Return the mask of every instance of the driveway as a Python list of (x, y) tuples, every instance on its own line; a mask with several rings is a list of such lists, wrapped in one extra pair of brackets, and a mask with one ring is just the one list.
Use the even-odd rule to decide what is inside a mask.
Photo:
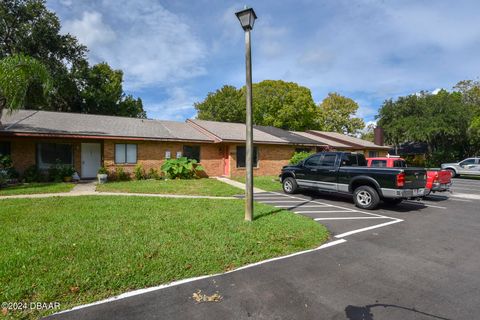
[[(359, 219), (317, 220), (332, 229), (337, 245), (241, 270), (165, 288), (52, 316), (51, 319), (348, 319), (352, 320), (409, 319), (480, 319), (480, 239), (478, 232), (480, 225), (480, 181), (455, 181), (454, 185), (460, 190), (464, 184), (473, 184), (466, 191), (475, 198), (459, 198), (436, 195), (423, 202), (407, 202), (395, 207), (384, 206), (374, 211), (357, 210), (349, 197), (310, 193), (292, 198), (275, 195), (257, 195), (257, 200), (262, 202), (271, 201), (272, 205), (281, 206), (317, 219), (328, 218), (365, 218)], [(206, 294), (218, 293), (223, 297), (220, 302), (195, 303), (191, 295), (199, 290)], [(277, 202), (299, 200), (294, 202)]]

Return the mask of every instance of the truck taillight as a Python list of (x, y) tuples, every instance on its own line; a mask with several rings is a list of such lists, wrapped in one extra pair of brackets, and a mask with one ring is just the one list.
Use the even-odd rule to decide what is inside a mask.
[(396, 181), (397, 187), (404, 187), (405, 183), (405, 174), (406, 173), (402, 172), (396, 175)]

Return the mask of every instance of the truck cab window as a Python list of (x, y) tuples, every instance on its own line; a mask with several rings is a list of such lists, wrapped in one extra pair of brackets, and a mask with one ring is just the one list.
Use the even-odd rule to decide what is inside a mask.
[(316, 155), (309, 158), (305, 161), (304, 165), (308, 167), (315, 167), (319, 165), (321, 157), (320, 155)]
[(335, 166), (336, 155), (334, 154), (325, 154), (323, 158), (320, 163), (320, 166), (327, 167), (331, 167)]

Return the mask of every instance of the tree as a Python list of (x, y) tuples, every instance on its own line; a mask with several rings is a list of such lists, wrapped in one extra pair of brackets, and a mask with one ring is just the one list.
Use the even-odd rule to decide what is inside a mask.
[[(286, 82), (279, 80), (268, 80), (253, 84), (253, 120), (256, 125), (274, 126), (289, 130), (295, 130), (316, 129), (315, 125), (316, 107), (309, 89), (292, 82)], [(239, 89), (227, 85), (216, 91), (209, 93), (204, 101), (195, 103), (198, 119), (207, 120), (245, 123), (245, 88)]]
[[(55, 13), (46, 9), (45, 0), (1, 0), (0, 5), (0, 59), (9, 56), (20, 53), (34, 58), (45, 65), (51, 76), (52, 89), (49, 93), (48, 98), (49, 103), (41, 108), (48, 110), (71, 112), (83, 112), (102, 113), (98, 110), (94, 111), (91, 107), (85, 105), (83, 88), (90, 86), (88, 76), (91, 72), (86, 56), (87, 48), (78, 42), (76, 38), (69, 34), (60, 34), (61, 24)], [(128, 98), (129, 108), (118, 109), (119, 113), (108, 113), (112, 115), (123, 115), (135, 117), (144, 114), (140, 99)], [(110, 95), (97, 90), (99, 101)], [(37, 108), (27, 104), (26, 108)], [(108, 101), (109, 105), (117, 101)], [(131, 109), (133, 114), (125, 112)], [(139, 113), (138, 108), (142, 109)]]
[(11, 111), (25, 107), (26, 103), (42, 105), (45, 105), (45, 97), (51, 89), (51, 78), (45, 66), (35, 59), (21, 54), (7, 57), (0, 60), (0, 121), (4, 108)]
[(206, 120), (230, 122), (235, 122), (240, 123), (245, 122), (246, 115), (245, 114), (245, 99), (241, 90), (239, 90), (233, 86), (225, 85), (223, 87), (215, 91), (209, 93), (204, 101), (195, 103), (194, 106), (198, 113), (197, 118), (202, 120)]
[(448, 160), (452, 158), (461, 158), (470, 152), (470, 145), (467, 132), (473, 116), (473, 108), (468, 104), (464, 103), (462, 94), (458, 92), (449, 92), (442, 90), (436, 94), (431, 94), (424, 92), (403, 97), (399, 97), (396, 101), (390, 100), (385, 101), (378, 114), (378, 125), (384, 128), (386, 142), (398, 145), (404, 142), (426, 142), (428, 147), (427, 158), (431, 164), (437, 165), (439, 162)]
[(359, 130), (365, 127), (364, 121), (360, 118), (354, 117), (359, 107), (355, 101), (351, 99), (334, 92), (335, 93), (329, 93), (327, 97), (320, 103), (319, 107), (318, 116), (319, 126), (322, 130), (342, 133), (351, 135), (355, 135)]
[(121, 70), (113, 70), (107, 63), (100, 63), (88, 69), (86, 75), (84, 75), (85, 83), (83, 90), (81, 92), (81, 96), (84, 102), (83, 107), (81, 111), (85, 113), (114, 115), (125, 116), (132, 116), (142, 118), (147, 117), (142, 107), (142, 103), (140, 99), (135, 99), (130, 95), (126, 96), (122, 89), (123, 73)]
[(363, 130), (363, 132), (361, 132), (360, 138), (367, 141), (374, 142), (375, 138), (374, 132), (376, 125), (372, 123), (369, 123)]
[[(288, 130), (303, 130), (316, 128), (315, 120), (317, 113), (317, 109), (312, 97), (310, 89), (299, 85), (293, 82), (286, 82), (279, 80), (266, 80), (259, 83), (253, 84), (253, 119), (255, 124), (260, 125), (273, 126)], [(242, 88), (243, 93), (246, 88)]]

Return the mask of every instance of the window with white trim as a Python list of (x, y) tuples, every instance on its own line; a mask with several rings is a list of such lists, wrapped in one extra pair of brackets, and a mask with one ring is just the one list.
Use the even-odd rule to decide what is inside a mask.
[(118, 164), (136, 164), (137, 162), (137, 145), (135, 144), (115, 144), (115, 163)]

